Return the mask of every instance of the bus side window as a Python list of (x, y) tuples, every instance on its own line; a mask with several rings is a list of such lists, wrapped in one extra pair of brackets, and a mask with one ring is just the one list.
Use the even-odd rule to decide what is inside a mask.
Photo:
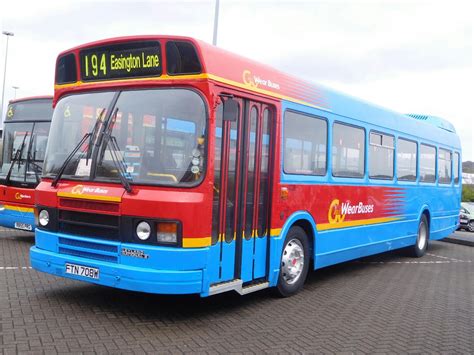
[(438, 153), (438, 175), (439, 183), (442, 184), (450, 184), (452, 176), (451, 172), (452, 166), (452, 159), (451, 152), (445, 149), (439, 148)]
[(376, 179), (392, 179), (394, 175), (394, 137), (392, 136), (376, 132), (371, 132), (370, 135), (369, 160), (369, 177)]
[(430, 182), (432, 183), (436, 181), (436, 148), (425, 144), (420, 144), (420, 157), (419, 161), (420, 167), (420, 182)]
[(338, 177), (345, 177), (360, 178), (364, 177), (365, 171), (365, 129), (340, 123), (334, 123), (333, 128), (332, 159), (332, 175)]
[(397, 145), (397, 176), (398, 180), (407, 181), (416, 181), (417, 177), (417, 146), (416, 142), (410, 141), (402, 138), (398, 138)]
[(313, 175), (325, 175), (327, 168), (327, 123), (324, 119), (317, 117), (290, 111), (286, 111), (284, 118), (284, 156), (283, 169), (285, 173), (290, 174)]

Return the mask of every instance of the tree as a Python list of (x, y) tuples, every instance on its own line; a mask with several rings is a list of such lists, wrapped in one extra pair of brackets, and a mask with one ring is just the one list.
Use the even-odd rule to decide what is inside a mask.
[(462, 197), (461, 201), (466, 202), (474, 202), (474, 185), (463, 185), (462, 190)]

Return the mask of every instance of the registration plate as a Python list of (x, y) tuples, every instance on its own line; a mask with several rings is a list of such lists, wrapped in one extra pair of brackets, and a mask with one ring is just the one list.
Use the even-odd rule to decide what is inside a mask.
[(15, 222), (14, 225), (15, 228), (17, 229), (29, 231), (33, 231), (31, 230), (33, 229), (31, 224), (24, 223), (20, 222)]
[(88, 267), (80, 265), (66, 263), (65, 268), (65, 270), (66, 274), (70, 274), (84, 277), (94, 279), (99, 279), (99, 269), (97, 268)]
[(465, 223), (469, 222), (468, 221), (467, 219), (460, 219), (460, 222)]

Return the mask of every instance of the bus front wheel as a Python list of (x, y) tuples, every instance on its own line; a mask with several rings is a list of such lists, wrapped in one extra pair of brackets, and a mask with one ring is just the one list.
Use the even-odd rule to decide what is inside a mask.
[(298, 292), (303, 286), (307, 276), (310, 262), (309, 247), (308, 237), (303, 229), (298, 226), (293, 226), (288, 232), (284, 242), (280, 263), (280, 270), (278, 282), (276, 289), (277, 295), (281, 297), (288, 297)]
[(421, 218), (419, 223), (417, 237), (416, 242), (412, 249), (412, 255), (415, 257), (422, 257), (425, 253), (427, 249), (429, 237), (429, 226), (426, 215), (423, 214)]

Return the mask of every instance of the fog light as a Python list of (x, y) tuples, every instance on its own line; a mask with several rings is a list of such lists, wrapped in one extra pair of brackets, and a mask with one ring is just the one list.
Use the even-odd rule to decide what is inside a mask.
[(136, 233), (139, 239), (143, 241), (147, 240), (150, 237), (151, 233), (151, 227), (149, 223), (144, 221), (143, 221), (139, 223), (136, 228)]
[(157, 241), (163, 243), (176, 244), (177, 242), (178, 223), (167, 223), (159, 222), (161, 223), (157, 223)]
[(49, 213), (48, 211), (43, 209), (43, 210), (40, 211), (38, 217), (39, 224), (44, 227), (48, 225), (49, 221)]

